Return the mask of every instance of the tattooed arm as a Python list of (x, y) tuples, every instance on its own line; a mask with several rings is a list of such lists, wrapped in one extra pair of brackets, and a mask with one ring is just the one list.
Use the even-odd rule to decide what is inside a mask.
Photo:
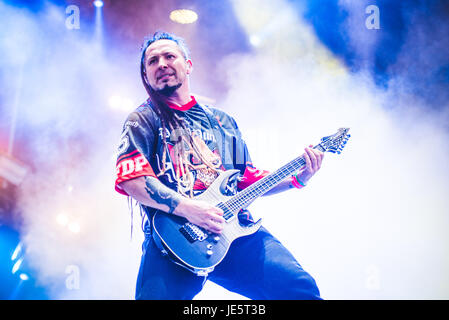
[(174, 191), (166, 186), (157, 179), (151, 176), (144, 176), (123, 182), (122, 181), (121, 186), (125, 192), (144, 205), (183, 217), (195, 224), (215, 233), (220, 233), (223, 228), (222, 226), (225, 221), (223, 217), (223, 211), (211, 205), (206, 202), (187, 198)]

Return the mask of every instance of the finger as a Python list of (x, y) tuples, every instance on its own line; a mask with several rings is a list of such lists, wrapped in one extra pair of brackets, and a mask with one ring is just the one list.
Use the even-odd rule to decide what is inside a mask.
[(317, 161), (316, 157), (314, 153), (311, 148), (306, 148), (306, 152), (308, 153), (309, 157), (310, 157), (312, 170), (315, 171), (317, 170)]
[(312, 150), (314, 154), (316, 159), (317, 168), (318, 170), (321, 166), (322, 160), (324, 156), (324, 153), (318, 150), (312, 149)]
[(204, 220), (199, 224), (198, 225), (203, 228), (207, 230), (208, 231), (214, 232), (218, 232), (220, 230), (218, 230), (219, 228), (215, 225), (211, 219), (206, 219), (208, 220)]
[(223, 224), (227, 221), (221, 216), (215, 215), (217, 216), (214, 216), (211, 220), (215, 222), (221, 224)]
[(324, 157), (324, 152), (318, 151), (319, 159), (319, 168), (321, 167), (322, 161)]
[(217, 214), (216, 211), (214, 211), (210, 213), (207, 220), (205, 221), (213, 221), (215, 223), (220, 224), (224, 224), (226, 221), (223, 216), (222, 214)]
[(207, 229), (215, 233), (220, 233), (223, 229), (223, 224), (217, 222), (213, 220), (210, 220), (207, 224)]
[(303, 156), (306, 162), (306, 169), (304, 170), (310, 171), (312, 170), (311, 165), (311, 160), (307, 152), (308, 151), (306, 151)]
[(324, 156), (324, 153), (321, 151), (314, 149), (312, 149), (312, 151), (314, 154), (317, 161), (317, 168), (318, 170), (321, 166), (322, 160)]
[(223, 216), (224, 212), (223, 210), (217, 207), (215, 207), (215, 210), (216, 208), (215, 213), (220, 216)]

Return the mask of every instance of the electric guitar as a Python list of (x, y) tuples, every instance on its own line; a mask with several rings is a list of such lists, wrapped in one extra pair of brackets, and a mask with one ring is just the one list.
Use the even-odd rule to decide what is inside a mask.
[[(300, 156), (236, 194), (229, 196), (227, 188), (230, 182), (239, 179), (240, 170), (228, 170), (221, 172), (212, 184), (200, 195), (194, 198), (205, 201), (223, 210), (225, 223), (222, 233), (216, 234), (208, 231), (190, 222), (185, 218), (159, 211), (154, 214), (152, 222), (154, 227), (153, 238), (164, 254), (168, 254), (174, 262), (186, 268), (200, 276), (204, 276), (213, 271), (216, 265), (220, 263), (226, 255), (231, 244), (235, 239), (255, 233), (261, 227), (261, 219), (248, 226), (244, 226), (239, 223), (238, 212), (242, 209), (246, 208), (257, 198), (266, 193), (285, 179), (304, 167), (306, 163), (304, 157)], [(323, 152), (340, 153), (350, 137), (348, 133), (349, 128), (341, 128), (333, 135), (322, 138), (320, 143), (313, 148)]]

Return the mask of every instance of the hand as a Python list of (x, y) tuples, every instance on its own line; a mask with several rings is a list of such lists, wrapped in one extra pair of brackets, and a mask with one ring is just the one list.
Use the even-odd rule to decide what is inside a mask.
[(324, 157), (324, 153), (316, 149), (312, 149), (314, 145), (309, 145), (309, 147), (305, 148), (305, 152), (303, 155), (306, 161), (306, 166), (298, 175), (299, 180), (301, 180), (304, 184), (308, 184), (307, 183), (312, 176), (320, 169), (322, 161)]
[(190, 222), (207, 230), (216, 233), (220, 233), (222, 232), (225, 221), (223, 217), (223, 210), (211, 205), (205, 201), (189, 199), (185, 199), (178, 205), (174, 212), (176, 214), (185, 218)]

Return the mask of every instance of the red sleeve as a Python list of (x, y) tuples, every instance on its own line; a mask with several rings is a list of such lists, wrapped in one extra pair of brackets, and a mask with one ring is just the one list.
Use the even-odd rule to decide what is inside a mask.
[(156, 176), (151, 166), (145, 157), (137, 150), (132, 151), (134, 152), (120, 156), (117, 161), (116, 170), (115, 190), (120, 193), (124, 195), (129, 195), (118, 185), (122, 182), (136, 178), (142, 176), (151, 176), (156, 177)]
[(260, 170), (256, 168), (251, 165), (247, 164), (244, 173), (242, 180), (239, 182), (237, 186), (239, 190), (242, 190), (259, 180), (270, 174), (270, 172), (265, 170)]
[(148, 160), (151, 156), (152, 148), (156, 138), (154, 128), (152, 124), (152, 119), (148, 114), (148, 108), (143, 107), (131, 113), (126, 120), (121, 134), (117, 152), (115, 190), (121, 194), (128, 195), (121, 187), (120, 183), (143, 176), (156, 176), (154, 171)]

